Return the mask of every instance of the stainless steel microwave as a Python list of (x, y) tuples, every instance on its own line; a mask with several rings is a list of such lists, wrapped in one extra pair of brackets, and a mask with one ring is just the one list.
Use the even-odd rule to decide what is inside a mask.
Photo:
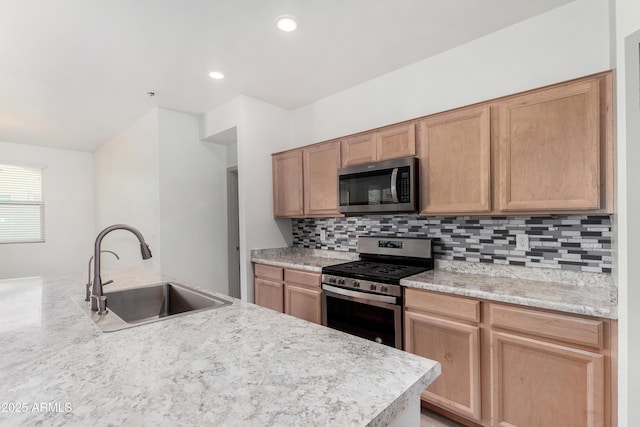
[(406, 158), (395, 159), (347, 167), (338, 169), (339, 211), (347, 215), (373, 213), (416, 212), (418, 207), (418, 159), (414, 157), (404, 157)]

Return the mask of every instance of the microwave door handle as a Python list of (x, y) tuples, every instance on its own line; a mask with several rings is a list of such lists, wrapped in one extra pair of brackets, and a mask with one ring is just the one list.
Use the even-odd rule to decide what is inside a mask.
[(397, 167), (393, 169), (391, 176), (391, 190), (392, 198), (394, 203), (398, 203), (397, 186), (396, 187), (397, 179), (398, 169)]

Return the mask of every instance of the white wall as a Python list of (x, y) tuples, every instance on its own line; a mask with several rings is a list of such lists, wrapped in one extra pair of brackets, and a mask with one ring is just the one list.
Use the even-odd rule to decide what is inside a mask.
[(237, 140), (237, 137), (235, 142), (226, 146), (227, 154), (227, 167), (230, 167), (237, 166), (238, 162)]
[(291, 244), (291, 220), (274, 220), (272, 207), (273, 203), (271, 165), (271, 153), (281, 150), (290, 145), (289, 135), (290, 121), (290, 112), (273, 106), (246, 96), (240, 96), (203, 116), (201, 130), (201, 140), (216, 140), (215, 136), (235, 127), (237, 139), (237, 159), (239, 183), (241, 294), (243, 300), (253, 301), (253, 275), (250, 257), (250, 250), (254, 249), (286, 246)]
[(85, 271), (92, 252), (94, 232), (93, 203), (93, 163), (91, 153), (39, 147), (30, 145), (0, 142), (0, 162), (44, 166), (43, 181), (45, 211), (45, 243), (0, 244), (0, 279), (41, 275), (58, 275)]
[(159, 152), (160, 224), (162, 247), (162, 273), (220, 292), (228, 294), (227, 237), (226, 183), (227, 147), (223, 145), (200, 141), (200, 123), (198, 117), (159, 108)]
[(233, 99), (219, 107), (209, 112), (201, 117), (201, 130), (200, 135), (201, 139), (214, 141), (218, 139), (216, 135), (225, 134), (231, 129), (242, 126), (242, 101), (243, 97), (240, 96)]
[(135, 227), (142, 233), (154, 256), (149, 260), (142, 260), (137, 239), (131, 233), (124, 231), (114, 231), (104, 238), (102, 248), (115, 251), (120, 257), (119, 261), (109, 254), (102, 254), (103, 268), (124, 268), (137, 266), (159, 272), (161, 271), (161, 248), (159, 194), (158, 110), (154, 109), (129, 127), (97, 149), (94, 155), (96, 233), (107, 226), (122, 223)]
[[(614, 35), (616, 47), (617, 143), (617, 186), (616, 201), (618, 214), (614, 219), (615, 240), (616, 242), (614, 271), (619, 290), (619, 394), (619, 426), (633, 426), (640, 425), (640, 407), (635, 404), (640, 393), (640, 367), (637, 362), (640, 358), (640, 313), (637, 309), (640, 305), (640, 266), (637, 262), (640, 258), (640, 225), (637, 220), (640, 216), (640, 196), (634, 183), (640, 182), (640, 171), (637, 166), (640, 162), (640, 109), (639, 102), (638, 46), (636, 41), (634, 57), (627, 57), (626, 40), (630, 35), (640, 30), (640, 3), (636, 0), (616, 0), (616, 26)], [(634, 70), (635, 75), (628, 75), (627, 70)]]
[(244, 300), (253, 301), (254, 296), (253, 275), (250, 252), (254, 249), (290, 246), (292, 242), (292, 232), (290, 219), (273, 219), (273, 194), (271, 153), (279, 151), (290, 145), (288, 131), (290, 127), (290, 112), (246, 96), (242, 99), (243, 111), (243, 126), (239, 129), (238, 146), (240, 233), (241, 293)]
[(417, 117), (458, 107), (493, 98), (610, 69), (609, 44), (609, 13), (607, 0), (579, 0), (443, 53), (416, 63), (321, 100), (293, 112), (292, 147), (330, 139)]

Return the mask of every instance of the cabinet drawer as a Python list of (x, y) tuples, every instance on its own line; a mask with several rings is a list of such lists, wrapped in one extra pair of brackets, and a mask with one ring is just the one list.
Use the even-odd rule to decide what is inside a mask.
[(318, 273), (296, 270), (285, 269), (284, 273), (285, 281), (288, 283), (292, 283), (310, 286), (316, 287), (320, 287), (321, 283), (321, 275)]
[(475, 322), (480, 322), (480, 302), (460, 297), (451, 296), (433, 293), (425, 291), (407, 288), (405, 294), (405, 304), (408, 309), (415, 309)]
[(527, 333), (535, 335), (593, 347), (599, 349), (603, 347), (603, 321), (587, 319), (552, 313), (541, 312), (525, 309), (495, 305), (491, 304), (490, 309), (491, 326)]
[(261, 264), (254, 264), (254, 268), (255, 276), (265, 279), (269, 280), (278, 281), (282, 281), (283, 277), (283, 269), (279, 267)]

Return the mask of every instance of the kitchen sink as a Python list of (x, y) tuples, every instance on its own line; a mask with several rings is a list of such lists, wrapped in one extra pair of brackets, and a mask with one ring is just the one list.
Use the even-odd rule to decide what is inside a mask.
[(73, 298), (97, 326), (104, 332), (110, 332), (158, 321), (218, 308), (233, 304), (229, 301), (176, 283), (166, 282), (104, 293), (107, 298), (107, 313), (99, 316), (96, 311), (91, 311), (86, 302), (79, 298)]

